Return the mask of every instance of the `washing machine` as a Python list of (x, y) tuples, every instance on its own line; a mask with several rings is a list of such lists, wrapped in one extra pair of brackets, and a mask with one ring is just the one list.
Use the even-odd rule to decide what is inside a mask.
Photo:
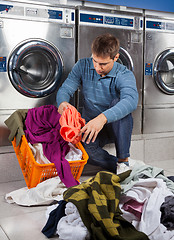
[[(141, 11), (135, 12), (114, 10), (114, 6), (111, 10), (109, 9), (101, 9), (99, 8), (95, 9), (93, 8), (80, 6), (77, 10), (77, 18), (78, 27), (77, 32), (78, 36), (77, 53), (77, 57), (78, 59), (91, 56), (91, 46), (92, 42), (97, 36), (105, 33), (109, 33), (115, 35), (120, 41), (120, 56), (118, 62), (125, 65), (129, 69), (134, 72), (137, 82), (137, 86), (139, 93), (139, 101), (138, 106), (136, 110), (133, 114), (134, 123), (133, 134), (141, 134), (142, 124), (142, 103), (143, 69), (143, 15)], [(78, 107), (81, 112), (83, 101), (83, 97), (79, 88), (79, 102)]]
[(145, 52), (144, 65), (145, 63), (144, 72), (144, 108), (143, 133), (148, 134), (160, 133), (173, 132), (174, 130), (174, 14), (164, 13), (154, 13), (154, 11), (152, 15), (145, 13)]
[(48, 4), (44, 5), (38, 2), (32, 3), (11, 1), (1, 1), (0, 6), (0, 98), (0, 146), (10, 144), (7, 139), (9, 133), (4, 123), (5, 120), (17, 109), (27, 109), (43, 105), (50, 104), (56, 105), (56, 93), (60, 85), (65, 79), (73, 66), (75, 62), (75, 9), (70, 6), (53, 6)]

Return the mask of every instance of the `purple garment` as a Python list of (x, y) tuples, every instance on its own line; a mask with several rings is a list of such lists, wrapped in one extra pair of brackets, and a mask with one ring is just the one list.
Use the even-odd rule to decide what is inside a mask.
[(33, 144), (38, 143), (42, 143), (44, 155), (50, 160), (50, 162), (54, 163), (61, 181), (68, 187), (74, 186), (80, 183), (76, 180), (75, 180), (71, 172), (70, 166), (68, 162), (65, 158), (65, 156), (69, 150), (68, 142), (65, 141), (61, 136), (59, 132), (60, 128), (59, 119), (61, 115), (58, 112), (56, 107), (52, 105), (47, 105), (36, 108), (29, 109), (27, 115), (25, 123), (26, 128), (25, 133), (27, 141)]
[(127, 211), (133, 214), (137, 217), (140, 222), (141, 218), (141, 217), (143, 209), (144, 203), (137, 202), (136, 200), (132, 199), (128, 200), (130, 201), (125, 202), (122, 208), (126, 211)]

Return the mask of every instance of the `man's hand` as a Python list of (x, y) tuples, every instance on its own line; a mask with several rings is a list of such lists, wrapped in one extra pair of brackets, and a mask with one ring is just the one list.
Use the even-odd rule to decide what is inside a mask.
[(69, 107), (67, 106), (73, 106), (67, 102), (63, 102), (59, 105), (58, 110), (58, 111), (62, 116), (63, 111), (67, 108)]
[(84, 134), (82, 140), (82, 142), (85, 142), (86, 139), (86, 143), (89, 144), (92, 138), (92, 142), (94, 142), (98, 134), (101, 130), (107, 121), (107, 119), (103, 113), (102, 113), (95, 118), (89, 121), (81, 130), (79, 134), (80, 136), (83, 132)]

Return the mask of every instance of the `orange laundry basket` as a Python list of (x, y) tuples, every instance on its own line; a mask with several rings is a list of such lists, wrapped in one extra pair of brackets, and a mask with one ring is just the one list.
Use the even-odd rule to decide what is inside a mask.
[[(46, 164), (40, 164), (36, 162), (32, 152), (30, 148), (26, 139), (25, 135), (23, 135), (20, 143), (17, 147), (16, 144), (16, 137), (12, 142), (12, 144), (14, 148), (20, 166), (26, 183), (29, 189), (30, 188), (34, 187), (39, 183), (45, 181), (45, 180), (53, 177), (58, 176), (57, 170), (56, 169), (54, 163)], [(75, 179), (79, 181), (81, 175), (85, 164), (87, 163), (88, 157), (88, 156), (85, 150), (80, 142), (76, 144), (76, 147), (80, 149), (82, 152), (82, 160), (73, 161), (69, 161), (71, 171)]]

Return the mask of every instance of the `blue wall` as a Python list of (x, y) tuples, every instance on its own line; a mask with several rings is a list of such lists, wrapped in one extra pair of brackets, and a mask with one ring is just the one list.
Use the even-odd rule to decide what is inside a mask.
[[(139, 8), (144, 9), (148, 9), (160, 11), (174, 12), (174, 0), (90, 0), (91, 2), (95, 2), (111, 4), (124, 6), (131, 7)], [(89, 0), (85, 0), (87, 1)]]

